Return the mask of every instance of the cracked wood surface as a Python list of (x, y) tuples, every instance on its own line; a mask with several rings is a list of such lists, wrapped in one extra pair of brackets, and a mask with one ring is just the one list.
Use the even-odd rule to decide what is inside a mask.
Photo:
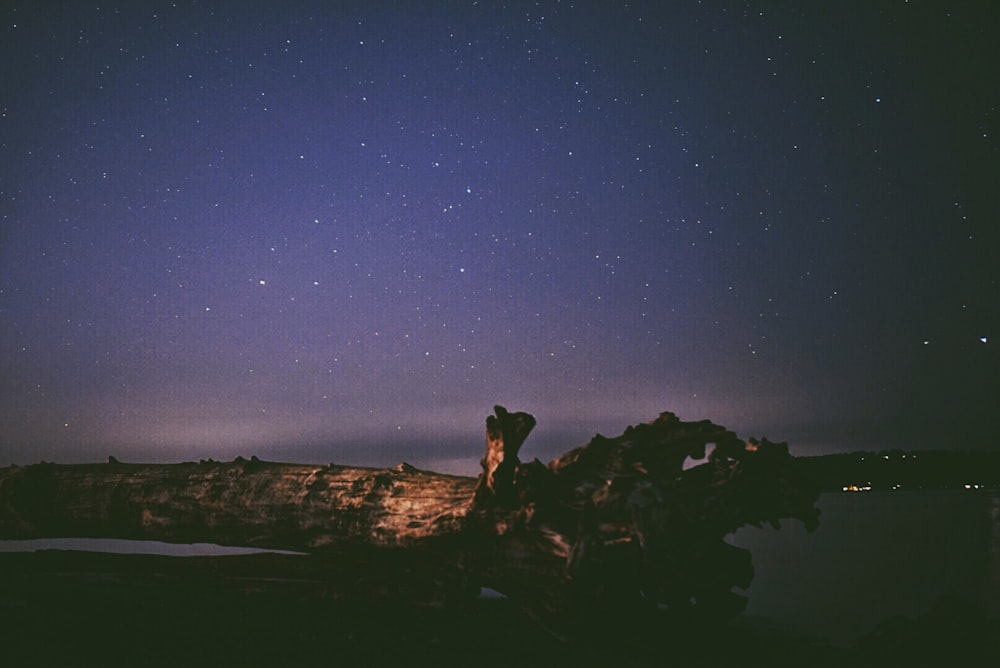
[[(503, 591), (545, 622), (579, 627), (589, 615), (642, 615), (665, 609), (678, 616), (725, 617), (741, 612), (747, 601), (732, 589), (747, 587), (754, 574), (749, 553), (726, 543), (725, 536), (744, 525), (778, 524), (785, 517), (816, 527), (818, 489), (801, 475), (785, 444), (743, 439), (711, 421), (686, 422), (667, 412), (612, 439), (600, 435), (549, 463), (520, 461), (517, 452), (535, 424), (534, 416), (497, 407), (486, 423), (486, 450), (479, 479), (421, 471), (405, 464), (389, 469), (273, 463), (251, 458), (226, 463), (126, 464), (111, 458), (107, 464), (69, 465), (47, 464), (0, 469), (0, 538), (99, 537), (222, 544), (303, 551), (352, 564), (361, 582), (374, 590), (393, 586), (409, 598), (441, 599), (440, 590), (476, 592), (481, 585)], [(389, 571), (417, 574), (428, 586), (410, 587), (415, 577), (396, 578)], [(684, 470), (688, 458), (704, 462)], [(357, 586), (346, 576), (340, 586)]]

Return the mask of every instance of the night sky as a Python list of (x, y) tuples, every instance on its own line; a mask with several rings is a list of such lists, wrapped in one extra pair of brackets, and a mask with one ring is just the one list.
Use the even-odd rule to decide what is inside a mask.
[(1000, 404), (998, 245), (1000, 215), (1000, 27), (988, 2), (295, 2), (57, 3), (3, 2), (0, 50), (0, 463), (185, 460), (256, 455), (278, 460), (389, 466), (403, 460), (428, 468), (474, 473), (482, 450), (483, 421), (495, 403), (534, 413), (540, 423), (521, 455), (544, 458), (671, 409), (685, 419), (711, 419), (744, 435), (789, 441), (795, 454), (890, 448), (998, 448), (992, 421)]

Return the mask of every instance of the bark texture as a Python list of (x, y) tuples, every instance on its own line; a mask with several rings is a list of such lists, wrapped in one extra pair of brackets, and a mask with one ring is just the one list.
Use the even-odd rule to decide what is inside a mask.
[[(476, 592), (481, 584), (503, 591), (550, 627), (573, 628), (608, 615), (666, 614), (717, 618), (739, 613), (746, 601), (731, 589), (748, 585), (754, 573), (748, 552), (725, 543), (725, 536), (743, 525), (777, 524), (783, 518), (798, 518), (811, 529), (817, 524), (817, 489), (799, 475), (785, 444), (753, 439), (746, 441), (711, 421), (685, 422), (668, 412), (613, 439), (598, 435), (588, 444), (570, 451), (549, 463), (520, 461), (517, 453), (536, 422), (528, 413), (512, 413), (499, 406), (487, 420), (487, 449), (479, 479), (441, 475), (402, 464), (392, 469), (298, 465), (249, 460), (164, 465), (109, 463), (93, 465), (38, 465), (0, 469), (0, 538), (105, 537), (200, 542), (298, 550), (356, 563), (364, 574), (378, 564), (410, 573), (399, 581), (397, 594), (414, 598), (434, 595), (409, 583), (419, 573), (438, 590)], [(705, 461), (685, 470), (687, 458)], [(387, 580), (384, 575), (373, 578), (382, 588)]]
[(391, 469), (285, 464), (239, 458), (235, 461), (168, 464), (38, 465), (0, 470), (0, 538), (97, 537), (159, 540), (169, 542), (213, 542), (218, 544), (311, 551), (346, 543), (390, 547), (408, 545), (432, 535), (448, 534), (459, 530), (476, 484), (474, 479), (423, 472), (404, 463)]

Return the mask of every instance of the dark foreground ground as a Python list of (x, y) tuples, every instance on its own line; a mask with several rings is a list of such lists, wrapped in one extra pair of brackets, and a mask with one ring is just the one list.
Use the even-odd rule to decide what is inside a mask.
[(833, 647), (821, 640), (789, 636), (755, 619), (738, 618), (726, 624), (690, 625), (664, 619), (640, 628), (619, 619), (600, 620), (574, 640), (560, 637), (507, 600), (474, 600), (460, 605), (435, 607), (400, 604), (385, 596), (377, 598), (341, 595), (352, 585), (342, 580), (336, 587), (313, 578), (313, 573), (282, 570), (278, 578), (265, 577), (272, 555), (213, 558), (186, 558), (53, 551), (0, 555), (0, 665), (5, 666), (441, 666), (836, 666), (957, 665), (973, 661), (980, 665), (1000, 665), (1000, 622), (961, 602), (944, 600), (918, 618), (889, 620), (850, 648)]

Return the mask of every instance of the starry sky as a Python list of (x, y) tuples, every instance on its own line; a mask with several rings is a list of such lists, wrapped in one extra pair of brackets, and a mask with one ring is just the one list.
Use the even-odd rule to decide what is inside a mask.
[(4, 2), (0, 32), (0, 462), (221, 459), (253, 455), (283, 461), (388, 465), (404, 460), (436, 470), (475, 473), (482, 450), (483, 421), (495, 403), (533, 413), (540, 422), (521, 455), (543, 459), (671, 409), (685, 419), (711, 419), (745, 435), (789, 441), (796, 455), (893, 447), (998, 448), (989, 420), (1000, 403), (998, 246), (1000, 114), (998, 24), (989, 3), (871, 2), (301, 2)]

